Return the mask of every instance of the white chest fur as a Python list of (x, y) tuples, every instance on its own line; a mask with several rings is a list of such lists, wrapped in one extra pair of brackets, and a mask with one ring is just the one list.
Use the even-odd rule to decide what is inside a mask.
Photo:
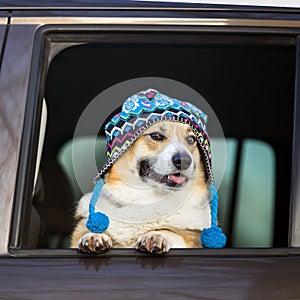
[[(145, 191), (115, 189), (112, 191), (104, 186), (96, 205), (96, 211), (100, 211), (108, 215), (110, 219), (110, 225), (106, 233), (110, 235), (118, 247), (132, 247), (140, 236), (148, 232), (156, 230), (169, 230), (175, 232), (189, 230), (200, 230), (210, 226), (210, 211), (208, 191), (200, 191), (195, 187), (189, 192), (188, 185), (184, 191), (171, 191), (163, 195), (154, 193), (150, 189), (147, 194)], [(91, 194), (86, 194), (80, 201), (78, 208), (78, 214), (86, 218), (88, 217), (88, 208)]]

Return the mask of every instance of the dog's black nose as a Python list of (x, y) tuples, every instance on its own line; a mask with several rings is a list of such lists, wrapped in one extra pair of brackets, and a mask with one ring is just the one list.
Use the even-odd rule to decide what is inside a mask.
[(192, 160), (190, 156), (188, 154), (184, 153), (176, 153), (172, 158), (173, 165), (178, 169), (180, 170), (184, 170), (188, 169), (191, 164)]

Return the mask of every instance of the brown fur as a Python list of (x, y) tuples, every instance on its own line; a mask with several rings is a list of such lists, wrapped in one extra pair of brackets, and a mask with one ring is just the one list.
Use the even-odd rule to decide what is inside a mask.
[(201, 247), (200, 241), (201, 231), (199, 230), (183, 230), (175, 233), (179, 234), (183, 237), (188, 248), (197, 248)]

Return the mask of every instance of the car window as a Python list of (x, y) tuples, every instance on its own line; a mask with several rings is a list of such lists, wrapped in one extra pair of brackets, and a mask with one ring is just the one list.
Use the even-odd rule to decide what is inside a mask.
[[(22, 248), (69, 248), (70, 236), (75, 227), (74, 210), (80, 197), (94, 188), (92, 178), (97, 174), (84, 163), (94, 141), (88, 128), (81, 135), (73, 139), (78, 120), (85, 109), (94, 98), (116, 84), (135, 78), (165, 78), (183, 83), (196, 91), (204, 97), (217, 115), (224, 133), (227, 152), (225, 173), (219, 170), (216, 157), (215, 173), (220, 185), (220, 205), (219, 222), (228, 238), (227, 247), (287, 247), (289, 235), (289, 208), (293, 138), (293, 127), (296, 42), (292, 42), (290, 37), (274, 39), (271, 35), (260, 36), (230, 33), (225, 36), (215, 33), (189, 32), (172, 34), (168, 32), (156, 33), (149, 31), (146, 35), (135, 32), (118, 33), (65, 31), (61, 34), (47, 29), (45, 33), (40, 34), (40, 39), (50, 44), (39, 54), (50, 59), (44, 70), (43, 92), (39, 100), (42, 104), (39, 112), (42, 123), (36, 129), (36, 147), (39, 154), (35, 164), (33, 191), (26, 201), (30, 203), (29, 237)], [(108, 114), (114, 110), (127, 98), (125, 94), (103, 102), (103, 109), (96, 111), (94, 117), (100, 129)], [(96, 144), (95, 159), (99, 170), (104, 163), (106, 140), (100, 131)], [(72, 153), (74, 147), (80, 150), (82, 176), (86, 178), (84, 185), (78, 185)], [(217, 158), (221, 148), (218, 137), (212, 137), (211, 142)], [(33, 126), (27, 119), (27, 127)]]

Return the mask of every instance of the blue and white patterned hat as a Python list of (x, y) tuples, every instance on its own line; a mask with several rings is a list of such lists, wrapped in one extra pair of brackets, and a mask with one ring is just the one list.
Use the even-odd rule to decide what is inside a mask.
[(105, 126), (105, 131), (107, 139), (106, 151), (107, 161), (100, 171), (96, 179), (97, 183), (93, 191), (90, 206), (90, 214), (87, 223), (88, 229), (92, 232), (100, 233), (105, 231), (109, 225), (109, 218), (105, 215), (99, 212), (95, 213), (95, 205), (98, 199), (103, 183), (103, 177), (115, 162), (135, 141), (146, 130), (152, 126), (162, 121), (169, 121), (187, 124), (191, 127), (196, 136), (198, 145), (205, 168), (210, 195), (211, 199), (210, 203), (211, 213), (211, 227), (203, 230), (201, 236), (201, 243), (203, 247), (212, 248), (223, 248), (226, 242), (226, 238), (220, 227), (217, 226), (218, 201), (218, 197), (211, 166), (211, 153), (210, 144), (206, 129), (207, 115), (191, 103), (175, 99), (160, 93), (152, 88), (147, 90), (139, 92), (126, 100), (122, 106), (120, 111), (112, 117), (110, 121)]

